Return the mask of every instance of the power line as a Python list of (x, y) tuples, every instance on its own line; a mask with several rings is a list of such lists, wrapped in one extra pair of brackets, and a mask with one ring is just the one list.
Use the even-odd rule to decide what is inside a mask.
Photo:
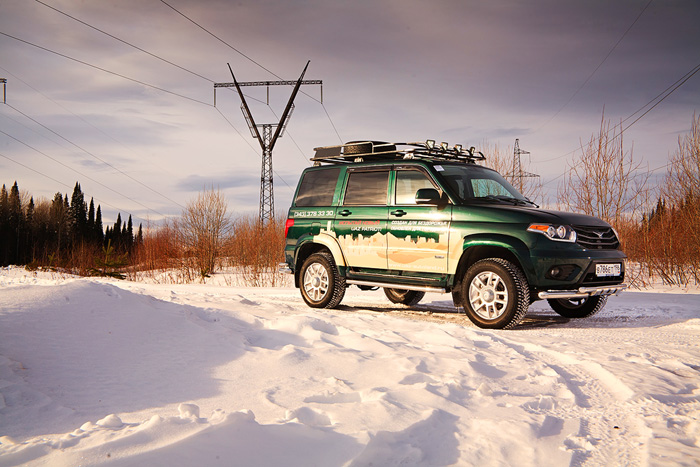
[(168, 90), (118, 73), (106, 69), (72, 57), (22, 39), (0, 31), (0, 34), (7, 37), (34, 47), (84, 65), (101, 71), (142, 85), (148, 87), (185, 99), (208, 106), (212, 106), (209, 103)]
[[(74, 16), (45, 3), (40, 0), (35, 0), (36, 2), (49, 8), (62, 15), (67, 17), (107, 36), (150, 56), (212, 83), (214, 82), (213, 80), (179, 65), (158, 55), (148, 51), (116, 36), (102, 29), (92, 25)], [(299, 147), (290, 134), (290, 137), (303, 156), (304, 154)], [(322, 106), (329, 119), (331, 118), (321, 100)], [(336, 128), (332, 121), (330, 122), (334, 130), (340, 139)], [(163, 2), (184, 17), (188, 18), (165, 2)], [(210, 34), (230, 47), (232, 46), (210, 33)], [(190, 20), (202, 29), (205, 29), (194, 21)], [(234, 49), (249, 59), (251, 59), (236, 49)], [(259, 102), (263, 101), (247, 96)], [(252, 61), (261, 67), (259, 63)]]
[(616, 43), (613, 46), (604, 58), (590, 74), (586, 79), (570, 97), (552, 117), (534, 132), (538, 132), (552, 121), (564, 108), (568, 106), (577, 94), (582, 90), (595, 74), (607, 60), (641, 17), (653, 1), (654, 0), (649, 0), (642, 10)]
[(254, 60), (219, 37), (208, 30), (192, 19), (187, 16), (183, 13), (168, 3), (164, 0), (161, 0), (162, 3), (193, 24), (208, 34), (253, 63), (274, 76), (280, 79), (282, 79), (273, 72)]
[[(272, 71), (253, 59), (236, 48), (213, 33), (174, 7), (164, 0), (161, 0), (162, 3), (193, 24), (217, 40), (256, 65), (277, 78), (282, 79), (281, 77)], [(322, 106), (327, 117), (330, 123), (341, 142), (343, 141), (340, 137), (336, 127), (322, 101), (321, 101), (302, 91), (300, 92), (313, 100), (314, 100)]]
[[(620, 126), (653, 103), (654, 104), (640, 116), (620, 131), (620, 134), (627, 130), (667, 98), (696, 74), (700, 71), (700, 63), (698, 64), (651, 100), (620, 122)], [(579, 149), (575, 149), (567, 153), (550, 159), (538, 162), (542, 163), (549, 162), (563, 158), (575, 153)], [(606, 136), (616, 128), (606, 131)]]
[[(74, 188), (69, 185), (54, 178), (44, 173), (17, 161), (10, 157), (4, 154), (0, 153), (0, 157), (2, 157), (22, 167), (57, 183), (69, 189)], [(118, 212), (129, 212), (97, 198), (93, 197), (100, 205), (104, 205), (112, 208)], [(144, 222), (148, 222), (148, 220), (136, 215), (133, 215), (134, 218), (139, 219)]]
[[(25, 81), (1, 67), (0, 69), (5, 71), (36, 92), (82, 121), (109, 138), (138, 155), (131, 149), (126, 146), (122, 143), (78, 115), (35, 88)], [(68, 141), (70, 143), (77, 147), (96, 159), (112, 168), (123, 175), (148, 189), (154, 193), (175, 204), (183, 208), (185, 208), (181, 204), (156, 190), (124, 172), (108, 162), (96, 156), (90, 152), (84, 150), (78, 146)], [(12, 108), (29, 119), (65, 140), (67, 139), (25, 114), (14, 107), (10, 106)]]
[(141, 206), (146, 209), (155, 213), (161, 216), (166, 217), (165, 215), (115, 190), (109, 187), (89, 176), (51, 156), (30, 145), (2, 130), (0, 130), (1, 133), (23, 145), (30, 149), (31, 149), (47, 158), (89, 180), (109, 190), (114, 193), (127, 199)]
[(11, 105), (6, 104), (11, 108), (33, 122), (67, 142), (78, 149), (102, 163), (110, 167), (124, 176), (146, 188), (152, 192), (177, 205), (182, 208), (185, 208), (179, 203), (166, 196), (149, 186), (143, 183), (115, 166), (78, 145), (50, 128)]
[[(254, 152), (259, 155), (257, 150), (248, 140), (248, 138), (245, 138), (241, 133), (225, 115), (216, 107), (215, 107), (224, 120), (231, 126)], [(273, 168), (273, 172), (277, 178), (279, 178), (289, 189), (293, 189), (292, 188)]]
[[(621, 131), (625, 131), (628, 129), (642, 118), (662, 102), (691, 78), (700, 70), (700, 63), (692, 69), (663, 92), (657, 96), (651, 101), (647, 105), (657, 99), (662, 95), (663, 95), (657, 102), (636, 119)], [(625, 121), (629, 119), (634, 115), (640, 111), (641, 109), (636, 112), (628, 117)], [(670, 91), (667, 90), (672, 87)], [(665, 95), (662, 94), (666, 93)]]
[(193, 75), (213, 83), (214, 81), (199, 74), (174, 63), (168, 60), (124, 40), (90, 24), (75, 17), (41, 1), (42, 0), (35, 0), (36, 2), (86, 26), (122, 43), (138, 50), (150, 56), (173, 66)]

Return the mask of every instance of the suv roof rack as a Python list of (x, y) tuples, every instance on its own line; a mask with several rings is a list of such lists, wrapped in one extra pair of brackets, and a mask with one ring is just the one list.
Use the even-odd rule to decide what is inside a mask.
[(315, 156), (311, 159), (317, 167), (323, 163), (332, 164), (347, 164), (357, 162), (364, 162), (385, 160), (414, 159), (463, 162), (464, 163), (474, 163), (478, 161), (485, 160), (485, 156), (474, 148), (464, 149), (462, 145), (455, 145), (451, 148), (445, 141), (438, 146), (434, 140), (427, 140), (426, 142), (392, 143), (377, 141), (352, 141), (342, 145), (321, 147), (315, 148)]

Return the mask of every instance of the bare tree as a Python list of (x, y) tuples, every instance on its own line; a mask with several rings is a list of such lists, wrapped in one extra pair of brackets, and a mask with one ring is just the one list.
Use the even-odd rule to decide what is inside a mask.
[[(680, 206), (691, 200), (697, 201), (700, 197), (700, 116), (694, 114), (692, 121), (690, 133), (679, 137), (677, 152), (672, 155), (667, 176), (667, 182), (664, 190), (664, 195), (674, 206)], [(694, 203), (696, 208), (698, 203)]]
[(690, 266), (696, 283), (700, 282), (700, 137), (700, 116), (693, 114), (690, 133), (679, 137), (677, 152), (672, 155), (665, 183), (662, 192), (672, 209), (672, 213), (675, 217), (673, 226), (677, 231), (683, 226), (683, 232), (678, 232), (679, 243), (685, 248), (675, 254), (676, 265)]
[(219, 189), (212, 189), (206, 189), (198, 195), (196, 199), (188, 203), (183, 212), (177, 229), (184, 248), (194, 259), (201, 276), (205, 277), (214, 272), (216, 265), (216, 260), (220, 255), (225, 239), (230, 235), (233, 223), (227, 213), (227, 203), (223, 194)]
[(593, 134), (586, 148), (581, 143), (581, 157), (573, 163), (569, 163), (564, 179), (559, 185), (557, 190), (559, 203), (568, 210), (576, 211), (601, 218), (619, 229), (627, 222), (641, 218), (651, 173), (647, 167), (643, 168), (642, 163), (634, 160), (632, 150), (625, 151), (621, 126), (611, 126), (610, 121), (606, 121), (603, 114), (598, 135)]

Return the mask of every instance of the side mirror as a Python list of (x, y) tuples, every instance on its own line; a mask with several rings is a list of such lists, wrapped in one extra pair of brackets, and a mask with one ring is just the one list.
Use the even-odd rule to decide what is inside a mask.
[(421, 204), (438, 205), (443, 204), (443, 199), (437, 189), (431, 188), (422, 188), (417, 191), (415, 198), (416, 204)]

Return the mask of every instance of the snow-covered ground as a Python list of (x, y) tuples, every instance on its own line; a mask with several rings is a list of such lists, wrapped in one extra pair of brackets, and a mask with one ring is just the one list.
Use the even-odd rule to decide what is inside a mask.
[(547, 310), (546, 303), (536, 302), (521, 325), (510, 331), (481, 331), (455, 312), (448, 295), (428, 295), (416, 311), (407, 311), (390, 304), (381, 293), (349, 289), (341, 309), (316, 311), (304, 306), (297, 290), (290, 288), (233, 288), (214, 285), (164, 285), (67, 277), (12, 268), (0, 270), (0, 466), (16, 465), (205, 466), (277, 466), (508, 465), (529, 466), (696, 465), (700, 464), (700, 294), (630, 292), (611, 298), (605, 310), (591, 319), (568, 321)]

